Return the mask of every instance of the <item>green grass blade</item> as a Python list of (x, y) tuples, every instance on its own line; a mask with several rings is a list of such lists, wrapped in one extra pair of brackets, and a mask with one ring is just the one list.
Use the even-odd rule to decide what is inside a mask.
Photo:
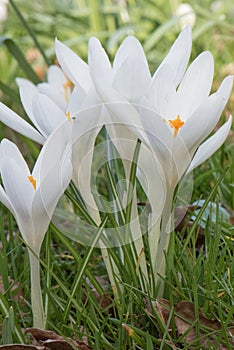
[(44, 59), (46, 64), (47, 64), (49, 67), (50, 63), (47, 58), (45, 53), (40, 44), (34, 32), (31, 27), (30, 27), (22, 14), (22, 13), (18, 8), (13, 0), (9, 0), (10, 3), (17, 15), (20, 20), (25, 28), (26, 29), (33, 40), (35, 44), (36, 48), (37, 47)]
[(22, 52), (12, 39), (5, 37), (0, 37), (0, 45), (2, 45), (4, 44), (11, 55), (15, 58), (19, 65), (22, 69), (29, 80), (30, 80), (35, 84), (40, 82), (39, 78), (38, 77), (31, 67), (30, 65), (25, 58)]

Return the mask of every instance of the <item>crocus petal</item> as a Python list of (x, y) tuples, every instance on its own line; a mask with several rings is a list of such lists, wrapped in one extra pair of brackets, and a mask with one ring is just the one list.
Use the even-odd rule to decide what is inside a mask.
[(98, 93), (102, 102), (104, 103), (107, 110), (111, 113), (112, 119), (113, 124), (118, 123), (125, 125), (130, 128), (134, 128), (134, 132), (136, 132), (139, 136), (142, 132), (142, 126), (140, 121), (139, 114), (129, 101), (112, 87), (111, 82), (106, 81), (106, 84), (103, 82), (102, 77), (104, 73), (105, 67), (103, 67), (103, 64), (100, 64), (100, 57), (98, 60), (95, 56), (95, 51), (90, 57), (90, 73), (94, 83), (96, 90)]
[(169, 64), (173, 72), (175, 85), (178, 86), (183, 76), (187, 66), (189, 59), (191, 51), (192, 45), (192, 36), (191, 29), (188, 25), (180, 34), (177, 39), (172, 46), (169, 52), (155, 73), (154, 76), (158, 74), (159, 71), (164, 64)]
[(60, 67), (56, 65), (52, 65), (48, 67), (47, 77), (48, 83), (54, 86), (55, 87), (61, 86), (67, 82), (67, 79), (64, 73)]
[(15, 211), (11, 203), (11, 202), (5, 192), (2, 186), (0, 184), (0, 200), (4, 205), (5, 206), (9, 209), (14, 216), (15, 216)]
[(166, 182), (163, 170), (161, 167), (155, 154), (148, 149), (143, 143), (141, 146), (138, 162), (137, 175), (142, 187), (148, 198), (149, 202), (151, 206), (152, 214), (152, 223), (150, 224), (155, 224), (161, 216), (165, 201), (166, 195)]
[(148, 91), (151, 80), (148, 64), (142, 47), (138, 40), (134, 36), (129, 36), (124, 40), (116, 54), (113, 65), (114, 77), (115, 75), (113, 86), (121, 93), (130, 101), (136, 101), (139, 97), (143, 95)]
[(233, 80), (232, 76), (228, 76), (230, 77), (225, 78), (217, 92), (208, 97), (195, 111), (180, 130), (180, 135), (188, 147), (188, 150), (195, 148), (206, 138), (215, 127), (226, 104), (230, 95), (232, 87)]
[(33, 170), (32, 174), (38, 181), (40, 185), (46, 175), (62, 158), (67, 147), (67, 155), (69, 159), (69, 152), (71, 152), (71, 144), (72, 140), (71, 135), (73, 125), (72, 121), (66, 120), (58, 126), (50, 135), (46, 141), (38, 157)]
[(173, 73), (171, 67), (167, 64), (162, 66), (159, 72), (154, 78), (151, 86), (149, 95), (147, 96), (148, 100), (148, 104), (153, 108), (163, 117), (167, 119), (171, 119), (177, 116), (179, 108), (177, 95), (176, 91), (176, 87), (173, 78)]
[[(129, 167), (129, 172), (131, 167), (131, 162), (133, 158), (134, 152), (136, 147), (137, 137), (132, 131), (127, 128), (126, 129), (126, 125), (118, 124), (113, 124), (110, 122), (105, 125), (108, 133), (112, 142), (116, 148), (123, 162), (127, 162), (126, 163)], [(129, 173), (126, 173), (126, 166), (125, 169), (125, 175), (127, 179), (128, 177)]]
[[(78, 115), (74, 121), (73, 128), (73, 155), (72, 159), (73, 169), (73, 180), (79, 189), (82, 196), (89, 212), (93, 219), (99, 224), (99, 214), (98, 216), (96, 205), (92, 195), (90, 186), (91, 178), (91, 168), (92, 164), (94, 147), (96, 138), (101, 129), (103, 125), (100, 110), (101, 112), (101, 107), (100, 103), (95, 104), (95, 96), (93, 96), (93, 101), (92, 103), (87, 105), (84, 109), (79, 111)], [(86, 102), (92, 101), (88, 99), (92, 96), (88, 95)]]
[(73, 83), (73, 84), (78, 86), (82, 89), (87, 93), (89, 89), (92, 84), (89, 73), (88, 65), (78, 56), (70, 49), (65, 45), (61, 43), (57, 38), (55, 42), (55, 47), (57, 58), (63, 70), (68, 77)]
[(167, 149), (170, 153), (172, 150), (173, 142), (174, 142), (172, 133), (171, 132), (166, 122), (162, 117), (163, 116), (159, 115), (157, 111), (153, 109), (145, 107), (140, 108), (140, 116), (143, 128), (150, 141), (151, 145), (156, 149)]
[(38, 93), (34, 95), (32, 107), (33, 108), (33, 112), (37, 117), (37, 121), (38, 127), (45, 138), (49, 138), (48, 137), (55, 128), (63, 122), (66, 118), (64, 111), (52, 100), (47, 96), (39, 93)]
[(188, 172), (190, 172), (205, 161), (213, 154), (219, 149), (226, 139), (230, 130), (232, 123), (232, 117), (229, 117), (228, 121), (212, 136), (205, 141), (197, 150), (193, 159), (187, 171)]
[(22, 118), (2, 103), (0, 101), (0, 121), (1, 121), (6, 125), (16, 131), (36, 142), (40, 144), (44, 144), (45, 138), (34, 128)]
[(30, 119), (37, 129), (40, 131), (40, 128), (37, 122), (37, 118), (34, 115), (33, 109), (32, 107), (32, 103), (34, 96), (34, 95), (38, 93), (37, 87), (30, 81), (27, 80), (23, 78), (17, 78), (16, 81), (19, 88), (20, 96), (24, 109)]
[(100, 42), (97, 38), (93, 37), (92, 36), (89, 40), (89, 44), (88, 55), (89, 66), (91, 66), (95, 65), (99, 70), (99, 76), (101, 76), (102, 85), (103, 84), (108, 84), (108, 85), (112, 84), (113, 78), (113, 73), (111, 65), (108, 57)]
[(28, 166), (18, 148), (15, 144), (7, 139), (3, 139), (1, 142), (0, 147), (0, 157), (1, 161), (12, 159), (16, 162), (23, 176), (26, 177), (29, 175), (29, 170)]
[(66, 109), (67, 113), (69, 111), (72, 118), (75, 114), (79, 113), (79, 110), (83, 108), (82, 107), (87, 95), (84, 91), (79, 89), (78, 87), (74, 87), (74, 88), (71, 95), (70, 95), (68, 103)]
[(213, 57), (210, 52), (203, 52), (194, 60), (188, 69), (178, 89), (177, 93), (177, 97), (180, 101), (180, 114), (183, 120), (187, 120), (196, 108), (203, 102), (205, 98), (209, 95), (212, 83), (214, 71), (214, 64)]
[(71, 179), (72, 171), (71, 159), (69, 157), (64, 159), (59, 162), (52, 168), (49, 171), (43, 179), (38, 189), (35, 194), (32, 204), (32, 219), (34, 224), (35, 240), (35, 244), (40, 245), (43, 240), (55, 208), (59, 199), (64, 192), (68, 185)]
[(47, 96), (56, 103), (58, 107), (60, 107), (64, 111), (67, 105), (67, 99), (66, 94), (64, 88), (58, 85), (56, 88), (52, 85), (47, 83), (41, 83), (37, 86), (39, 92)]
[(35, 192), (33, 187), (28, 178), (30, 172), (26, 175), (22, 173), (22, 168), (18, 166), (17, 162), (13, 158), (5, 160), (2, 165), (1, 170), (1, 174), (5, 191), (8, 198), (18, 216), (25, 219), (25, 221), (30, 220), (31, 212), (31, 205), (33, 196)]
[(66, 85), (68, 82), (68, 80), (61, 68), (55, 65), (53, 65), (48, 68), (47, 78), (49, 83), (41, 83), (37, 85), (38, 91), (46, 95), (52, 99), (61, 109), (65, 110), (71, 91), (69, 85), (66, 89)]

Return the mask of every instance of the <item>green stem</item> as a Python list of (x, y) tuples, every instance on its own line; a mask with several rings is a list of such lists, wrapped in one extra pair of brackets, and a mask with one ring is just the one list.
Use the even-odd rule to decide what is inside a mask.
[[(40, 281), (40, 266), (39, 257), (33, 252), (29, 249), (28, 249), (30, 265), (31, 279), (31, 299), (33, 318), (33, 326), (37, 328), (44, 329), (45, 327), (45, 321), (43, 308), (42, 295)], [(39, 251), (38, 254), (39, 256)]]
[[(113, 276), (120, 276), (119, 270), (118, 269), (115, 263), (111, 263), (110, 257), (108, 251), (108, 250), (105, 246), (100, 240), (99, 244), (101, 251), (103, 260), (105, 264), (113, 292), (118, 301), (118, 297), (117, 292), (118, 290), (116, 284), (115, 277)], [(91, 208), (89, 210), (89, 214), (93, 219), (96, 223), (96, 224), (100, 225), (101, 221), (98, 209), (94, 208), (95, 209)], [(104, 236), (105, 235), (105, 231), (103, 231)]]
[(158, 246), (160, 238), (161, 231), (160, 227), (161, 219), (160, 217), (158, 220), (151, 228), (148, 235), (148, 244), (150, 253), (151, 265), (150, 263), (152, 274), (151, 289), (152, 295), (155, 295), (155, 281), (157, 278), (157, 268), (156, 263), (157, 265), (157, 260)]
[(170, 239), (171, 225), (172, 204), (173, 196), (173, 190), (169, 189), (164, 208), (162, 215), (161, 228), (160, 236), (158, 244), (157, 254), (154, 268), (156, 276), (156, 285), (158, 282), (159, 288), (158, 297), (162, 297), (163, 296), (164, 288), (164, 284), (160, 276), (164, 277), (165, 276), (166, 268), (166, 264), (165, 253), (167, 252)]

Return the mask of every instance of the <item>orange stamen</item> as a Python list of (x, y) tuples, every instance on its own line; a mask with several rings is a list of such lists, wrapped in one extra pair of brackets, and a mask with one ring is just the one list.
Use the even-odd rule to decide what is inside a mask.
[(73, 85), (70, 80), (66, 80), (68, 81), (64, 84), (63, 85), (65, 92), (65, 98), (66, 102), (68, 102), (69, 94), (68, 96), (68, 91), (69, 87), (71, 91), (71, 89), (73, 86)]
[(29, 181), (32, 183), (34, 190), (36, 190), (36, 181), (32, 175), (28, 176)]
[(67, 117), (70, 122), (71, 120), (71, 115), (69, 110), (66, 114)]
[(177, 119), (171, 120), (169, 120), (169, 122), (170, 126), (174, 128), (174, 136), (175, 138), (179, 130), (184, 124), (184, 122), (180, 119), (180, 115), (179, 115), (175, 118)]

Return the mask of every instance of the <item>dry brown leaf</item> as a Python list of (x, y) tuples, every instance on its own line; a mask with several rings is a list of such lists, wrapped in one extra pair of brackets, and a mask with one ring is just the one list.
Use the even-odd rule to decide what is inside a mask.
[[(187, 301), (182, 301), (175, 304), (174, 309), (175, 313), (174, 320), (176, 327), (178, 336), (182, 336), (184, 342), (191, 345), (192, 350), (192, 344), (198, 340), (197, 337), (196, 330), (194, 325), (197, 321), (194, 309), (194, 303)], [(199, 339), (202, 349), (209, 349), (211, 345), (217, 350), (229, 350), (225, 343), (225, 340), (222, 340), (222, 343), (215, 341), (216, 336), (218, 339), (218, 334), (222, 329), (220, 322), (217, 320), (212, 320), (207, 318), (204, 314), (200, 308), (198, 311), (199, 325), (202, 330), (199, 335)], [(153, 306), (164, 324), (168, 326), (168, 322), (170, 313), (170, 305), (169, 301), (161, 298), (152, 303)], [(230, 326), (228, 329), (228, 332), (227, 336), (231, 345), (234, 349), (234, 341), (232, 338), (234, 335), (234, 327)], [(152, 310), (147, 305), (147, 311), (153, 316)], [(212, 332), (214, 333), (214, 335), (208, 334)], [(170, 328), (168, 331), (170, 332)]]
[(88, 278), (86, 278), (86, 282), (91, 289), (91, 291), (100, 306), (102, 310), (109, 311), (107, 312), (113, 314), (113, 308), (112, 310), (111, 306), (113, 302), (111, 298), (106, 292), (108, 290), (109, 286), (109, 284), (107, 280), (101, 277), (97, 276), (95, 276), (95, 277), (98, 282), (102, 287), (104, 291), (103, 295), (100, 295), (96, 289)]
[(76, 349), (83, 350), (88, 350), (92, 349), (84, 342), (79, 340), (74, 340), (68, 337), (68, 341), (61, 336), (52, 331), (40, 330), (42, 329), (34, 328), (27, 328), (25, 333), (30, 333), (34, 339), (34, 340), (36, 347), (39, 346), (43, 346), (43, 348), (41, 349), (48, 350), (72, 350)]
[(7, 344), (9, 345), (4, 345), (0, 346), (0, 349), (3, 350), (43, 350), (44, 348), (32, 346), (30, 345), (14, 344)]
[(161, 319), (165, 325), (167, 324), (170, 312), (170, 304), (168, 300), (161, 298), (157, 300), (153, 303), (153, 305), (156, 309)]

